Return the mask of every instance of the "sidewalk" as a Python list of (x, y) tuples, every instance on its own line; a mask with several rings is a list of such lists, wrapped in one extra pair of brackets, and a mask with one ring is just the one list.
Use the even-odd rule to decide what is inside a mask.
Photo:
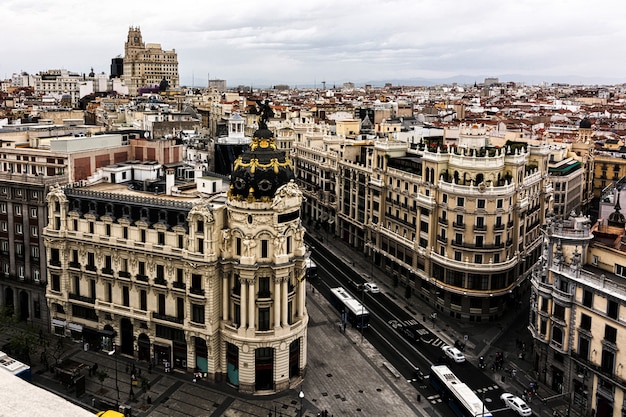
[[(483, 356), (487, 364), (484, 372), (491, 375), (492, 379), (504, 390), (520, 396), (528, 390), (533, 382), (537, 393), (527, 401), (535, 415), (552, 417), (554, 409), (565, 415), (568, 398), (550, 399), (545, 406), (542, 399), (556, 397), (557, 393), (545, 385), (537, 382), (537, 376), (532, 365), (533, 351), (533, 340), (527, 329), (528, 315), (528, 304), (521, 305), (519, 310), (507, 312), (498, 322), (476, 323), (456, 320), (438, 313), (435, 320), (430, 319), (431, 314), (440, 312), (418, 297), (404, 298), (404, 287), (400, 286), (394, 289), (392, 280), (388, 274), (372, 264), (369, 258), (325, 231), (319, 230), (309, 235), (314, 239), (333, 249), (339, 258), (353, 260), (348, 263), (358, 274), (376, 283), (387, 296), (395, 300), (397, 304), (401, 305), (419, 321), (428, 320), (428, 327), (447, 343), (452, 344), (456, 341), (464, 341), (464, 336), (468, 337), (464, 352), (467, 359), (477, 366), (479, 357)], [(494, 372), (490, 368), (495, 359), (496, 352), (502, 352), (505, 359), (503, 369)], [(511, 369), (515, 369), (515, 377), (512, 377)], [(523, 350), (524, 358), (518, 356)]]
[[(82, 364), (81, 374), (85, 376), (85, 393), (77, 396), (74, 388), (68, 390), (51, 372), (44, 369), (38, 361), (32, 364), (33, 383), (76, 403), (93, 412), (105, 409), (115, 409), (117, 404), (131, 408), (134, 417), (157, 416), (220, 416), (237, 417), (241, 416), (276, 417), (298, 416), (315, 417), (326, 409), (329, 415), (375, 417), (382, 416), (407, 417), (432, 415), (432, 407), (427, 401), (417, 402), (415, 388), (405, 378), (396, 378), (385, 365), (385, 358), (355, 329), (349, 328), (343, 333), (338, 331), (336, 311), (320, 293), (308, 292), (307, 307), (310, 318), (308, 331), (307, 370), (302, 383), (283, 393), (267, 396), (244, 395), (224, 382), (212, 383), (200, 380), (193, 383), (193, 373), (174, 370), (165, 374), (163, 367), (149, 370), (146, 362), (138, 362), (127, 356), (109, 356), (104, 352), (84, 351), (80, 343), (70, 343), (63, 356)], [(131, 393), (130, 373), (133, 363), (139, 376), (150, 381), (150, 387), (145, 393), (140, 383), (133, 387), (133, 399)], [(88, 369), (97, 363), (99, 371), (105, 371), (108, 376), (101, 381)], [(305, 398), (298, 398), (301, 390)]]

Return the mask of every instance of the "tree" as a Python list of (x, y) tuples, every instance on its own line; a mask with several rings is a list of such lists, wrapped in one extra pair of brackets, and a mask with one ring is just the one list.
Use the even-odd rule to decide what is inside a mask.
[(407, 284), (405, 288), (405, 298), (408, 299), (411, 297), (412, 289), (411, 291), (411, 286)]
[(101, 391), (103, 388), (103, 383), (106, 378), (108, 378), (108, 375), (106, 371), (102, 370), (98, 370), (96, 373), (96, 375), (101, 384)]
[(13, 305), (0, 306), (0, 334), (5, 335), (8, 342), (4, 348), (7, 354), (14, 356), (15, 358), (28, 364), (31, 364), (30, 355), (37, 344), (37, 335), (34, 327), (20, 322), (14, 313), (14, 309)]
[(165, 79), (167, 78), (163, 78), (159, 85), (159, 92), (166, 92), (169, 87), (169, 82)]
[(145, 377), (141, 377), (140, 383), (143, 391), (146, 392), (150, 389), (150, 381)]

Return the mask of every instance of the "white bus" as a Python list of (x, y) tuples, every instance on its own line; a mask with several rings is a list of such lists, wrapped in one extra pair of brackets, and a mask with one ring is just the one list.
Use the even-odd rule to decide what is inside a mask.
[(492, 417), (492, 414), (485, 408), (484, 404), (476, 394), (467, 385), (460, 381), (456, 375), (445, 365), (432, 365), (429, 380), (434, 389), (438, 392), (444, 402), (448, 404), (455, 413), (460, 417)]
[(342, 287), (337, 287), (330, 290), (331, 294), (330, 301), (338, 311), (345, 312), (347, 321), (353, 326), (359, 329), (369, 327), (369, 312), (359, 301), (355, 299)]

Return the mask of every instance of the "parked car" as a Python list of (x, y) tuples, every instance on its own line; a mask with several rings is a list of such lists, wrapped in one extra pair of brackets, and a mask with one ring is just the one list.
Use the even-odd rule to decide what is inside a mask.
[(465, 362), (466, 358), (465, 357), (461, 351), (455, 347), (447, 345), (443, 345), (442, 349), (446, 356), (452, 360), (457, 363), (460, 363)]
[(514, 411), (523, 417), (527, 417), (532, 415), (532, 411), (530, 407), (520, 398), (510, 393), (504, 392), (499, 398), (504, 402), (506, 406)]
[(364, 284), (365, 291), (372, 293), (372, 294), (379, 293), (380, 291), (379, 287), (374, 283), (369, 282)]

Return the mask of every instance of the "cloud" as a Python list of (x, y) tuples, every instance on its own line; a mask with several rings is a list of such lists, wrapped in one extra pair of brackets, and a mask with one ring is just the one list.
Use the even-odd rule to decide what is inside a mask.
[(229, 85), (266, 83), (311, 84), (322, 79), (336, 83), (418, 77), (515, 73), (551, 77), (570, 74), (582, 77), (622, 80), (625, 57), (614, 49), (626, 41), (626, 29), (615, 16), (623, 7), (621, 1), (607, 0), (590, 4), (581, 0), (520, 0), (513, 2), (490, 0), (463, 2), (456, 0), (342, 0), (320, 0), (313, 2), (235, 0), (227, 3), (200, 3), (189, 0), (138, 2), (111, 0), (106, 3), (44, 0), (34, 3), (5, 0), (0, 5), (0, 30), (5, 40), (0, 68), (0, 77), (22, 70), (34, 72), (61, 67), (76, 72), (88, 72), (92, 66), (98, 72), (109, 72), (111, 58), (122, 54), (129, 26), (140, 26), (144, 41), (177, 50), (182, 83), (203, 80), (207, 76), (226, 79)]

